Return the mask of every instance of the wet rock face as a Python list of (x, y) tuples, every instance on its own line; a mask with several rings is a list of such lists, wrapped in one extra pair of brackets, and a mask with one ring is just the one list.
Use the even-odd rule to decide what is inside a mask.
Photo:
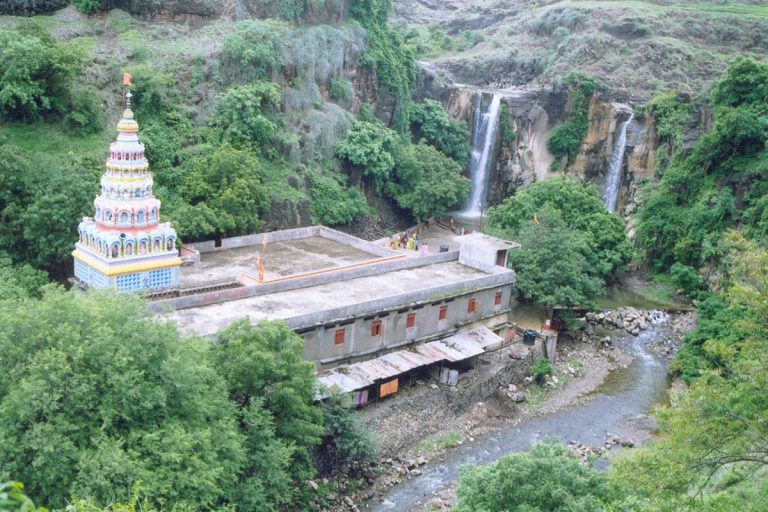
[(71, 0), (4, 0), (0, 2), (0, 14), (13, 15), (29, 16), (37, 14), (51, 12), (67, 6)]

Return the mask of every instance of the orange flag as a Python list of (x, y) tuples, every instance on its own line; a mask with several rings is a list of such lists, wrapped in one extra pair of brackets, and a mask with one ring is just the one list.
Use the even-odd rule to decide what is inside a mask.
[(128, 73), (124, 73), (123, 78), (123, 85), (126, 86), (131, 86), (132, 84), (131, 79), (132, 81), (132, 76)]

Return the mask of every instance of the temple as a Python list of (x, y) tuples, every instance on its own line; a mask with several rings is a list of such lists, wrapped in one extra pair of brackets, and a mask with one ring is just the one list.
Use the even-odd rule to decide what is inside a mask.
[(144, 153), (144, 145), (137, 140), (139, 127), (130, 106), (131, 93), (127, 90), (125, 109), (117, 126), (118, 138), (111, 146), (105, 172), (101, 179), (101, 190), (94, 202), (95, 214), (93, 218), (85, 217), (78, 227), (79, 239), (73, 252), (75, 277), (84, 286), (97, 289), (111, 288), (120, 291), (154, 291), (179, 287), (181, 260), (176, 246), (177, 234), (169, 223), (160, 223), (160, 201), (153, 196), (153, 182)]

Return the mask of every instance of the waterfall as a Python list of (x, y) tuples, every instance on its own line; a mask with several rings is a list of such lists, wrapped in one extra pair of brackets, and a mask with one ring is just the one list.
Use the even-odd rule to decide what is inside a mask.
[(478, 91), (477, 96), (472, 139), (471, 157), (469, 164), (469, 174), (471, 182), (471, 192), (468, 200), (464, 205), (459, 214), (466, 217), (479, 217), (487, 202), (487, 190), (488, 178), (493, 157), (499, 122), (499, 116), (502, 96), (494, 94), (491, 101), (487, 106), (487, 110), (483, 111), (483, 94)]
[(632, 113), (627, 120), (620, 127), (618, 140), (617, 140), (612, 154), (609, 171), (606, 182), (603, 194), (603, 203), (607, 210), (613, 214), (616, 210), (621, 180), (623, 164), (627, 143), (627, 134), (628, 128), (633, 118)]

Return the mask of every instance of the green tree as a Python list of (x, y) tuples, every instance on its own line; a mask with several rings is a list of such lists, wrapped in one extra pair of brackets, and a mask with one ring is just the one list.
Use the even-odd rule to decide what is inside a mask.
[(559, 166), (561, 158), (565, 157), (569, 160), (573, 160), (589, 128), (588, 112), (591, 99), (594, 93), (598, 88), (598, 83), (594, 78), (583, 74), (574, 72), (568, 75), (565, 80), (571, 97), (571, 110), (565, 122), (553, 129), (547, 142), (547, 148), (555, 158), (554, 167)]
[(440, 103), (433, 100), (427, 99), (424, 103), (415, 105), (411, 113), (411, 126), (415, 141), (425, 140), (429, 144), (435, 147), (444, 154), (453, 159), (463, 168), (467, 165), (469, 154), (469, 142), (470, 136), (468, 128), (465, 122), (460, 122), (450, 118)]
[(329, 474), (337, 471), (344, 465), (353, 462), (373, 461), (375, 457), (373, 439), (357, 413), (348, 394), (332, 394), (324, 400), (321, 405), (323, 412), (325, 429), (321, 443), (316, 451), (315, 459), (321, 474)]
[(211, 126), (220, 130), (223, 140), (240, 149), (249, 148), (259, 151), (273, 139), (278, 126), (277, 124), (280, 101), (280, 89), (276, 84), (268, 82), (256, 82), (248, 85), (230, 88), (219, 97), (215, 106), (211, 121)]
[[(310, 452), (320, 443), (324, 431), (322, 411), (314, 405), (315, 383), (312, 364), (303, 359), (303, 340), (282, 322), (263, 322), (254, 327), (247, 319), (234, 324), (219, 335), (220, 343), (216, 348), (217, 369), (226, 381), (231, 400), (236, 403), (246, 421), (245, 434), (249, 439), (259, 440), (253, 430), (262, 431), (267, 427), (262, 420), (251, 420), (249, 414), (262, 407), (272, 416), (275, 436), (289, 452), (291, 463), (291, 475), (294, 481), (301, 482), (315, 474)], [(249, 466), (254, 468), (265, 462), (254, 455), (249, 457)]]
[(462, 176), (460, 165), (430, 145), (423, 142), (417, 145), (405, 145), (399, 151), (393, 179), (388, 188), (390, 193), (400, 207), (409, 210), (418, 221), (429, 219), (459, 206), (466, 201), (470, 191), (470, 184), (468, 179)]
[(230, 236), (254, 232), (260, 225), (260, 216), (267, 208), (267, 197), (260, 170), (260, 164), (256, 156), (250, 151), (236, 149), (226, 144), (208, 152), (203, 152), (189, 162), (181, 185), (177, 191), (184, 203), (175, 205), (169, 213), (177, 221), (180, 237), (202, 238), (214, 235), (221, 236), (225, 235)]
[(595, 298), (604, 291), (604, 282), (596, 273), (585, 254), (589, 254), (590, 248), (586, 237), (574, 230), (567, 227), (558, 212), (550, 208), (544, 208), (539, 211), (536, 222), (531, 222), (520, 230), (518, 237), (521, 247), (510, 252), (509, 264), (517, 273), (516, 287), (522, 300), (539, 302), (549, 307), (560, 306), (569, 306), (593, 307)]
[(182, 339), (173, 325), (154, 322), (141, 299), (131, 296), (116, 296), (104, 293), (69, 293), (59, 289), (49, 289), (41, 300), (0, 301), (0, 417), (0, 459), (4, 460), (0, 476), (29, 482), (29, 494), (52, 507), (62, 507), (73, 494), (103, 505), (131, 498), (133, 484), (140, 480), (150, 502), (169, 507), (186, 503), (205, 508), (220, 504), (232, 491), (244, 459), (241, 436), (234, 421), (233, 408), (227, 398), (224, 382), (209, 363), (210, 341)]
[[(624, 268), (632, 256), (632, 248), (626, 236), (624, 224), (619, 217), (606, 211), (595, 188), (585, 186), (575, 179), (563, 176), (558, 176), (534, 184), (521, 190), (516, 194), (506, 199), (503, 203), (489, 211), (489, 230), (511, 239), (521, 238), (524, 229), (528, 229), (527, 236), (535, 236), (530, 227), (534, 219), (544, 210), (550, 209), (562, 223), (564, 229), (574, 232), (568, 238), (573, 239), (576, 246), (581, 247), (581, 256), (585, 258), (590, 268), (589, 274), (605, 280)], [(553, 227), (541, 228), (548, 231), (551, 237)]]
[(604, 477), (593, 468), (582, 465), (578, 458), (557, 442), (537, 443), (528, 453), (518, 453), (504, 457), (487, 466), (468, 466), (462, 469), (458, 490), (458, 502), (455, 512), (600, 512), (604, 511), (603, 500), (607, 495), (607, 488)]
[(0, 71), (0, 119), (11, 120), (31, 121), (52, 113), (64, 113), (69, 106), (72, 81), (81, 71), (83, 62), (81, 54), (68, 46), (58, 43), (38, 25), (24, 22), (17, 30), (0, 29)]
[(399, 144), (399, 138), (395, 132), (375, 122), (356, 121), (346, 136), (336, 144), (336, 155), (354, 168), (373, 181), (378, 191), (382, 190), (384, 185), (389, 179), (395, 164), (395, 159), (392, 154), (397, 151)]
[(313, 221), (330, 226), (342, 224), (348, 224), (361, 217), (366, 217), (370, 215), (370, 209), (363, 194), (354, 188), (348, 187), (341, 183), (339, 178), (335, 176), (316, 175), (312, 177), (312, 187), (310, 194), (312, 200), (311, 209)]
[[(702, 357), (692, 358), (686, 353), (687, 377), (690, 387), (673, 394), (674, 407), (661, 409), (657, 414), (662, 435), (658, 440), (635, 455), (619, 460), (611, 477), (619, 493), (633, 493), (649, 504), (649, 510), (763, 510), (768, 503), (768, 487), (764, 483), (768, 461), (768, 374), (765, 370), (765, 357), (768, 347), (768, 252), (733, 231), (727, 236), (731, 249), (726, 261), (731, 287), (716, 301), (709, 300), (699, 311), (701, 319), (696, 332), (686, 340), (686, 348), (693, 344)], [(681, 367), (679, 358), (675, 367)], [(697, 365), (695, 374), (691, 367)]]

